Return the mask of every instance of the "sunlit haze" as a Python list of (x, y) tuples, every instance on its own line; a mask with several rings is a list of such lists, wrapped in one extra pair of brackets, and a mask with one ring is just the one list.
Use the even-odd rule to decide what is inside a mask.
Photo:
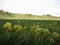
[(26, 13), (30, 14), (41, 15), (46, 14), (50, 14), (54, 16), (60, 16), (60, 0), (0, 0), (0, 10), (3, 9), (3, 10), (15, 13), (19, 13), (26, 14)]

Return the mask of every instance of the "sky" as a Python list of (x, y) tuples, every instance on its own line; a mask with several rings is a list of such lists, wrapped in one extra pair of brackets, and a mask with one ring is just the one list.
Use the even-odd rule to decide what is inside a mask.
[(46, 14), (50, 14), (54, 16), (60, 16), (60, 0), (0, 0), (0, 10), (3, 9), (3, 10), (15, 13), (30, 14), (41, 15)]

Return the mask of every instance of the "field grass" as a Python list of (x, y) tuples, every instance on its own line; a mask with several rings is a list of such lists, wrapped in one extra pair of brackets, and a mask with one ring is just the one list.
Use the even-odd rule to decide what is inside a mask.
[(60, 45), (60, 17), (51, 16), (50, 14), (45, 15), (41, 16), (34, 15), (30, 14), (20, 14), (14, 13), (6, 12), (2, 10), (0, 10), (0, 45)]
[(60, 39), (60, 20), (30, 20), (26, 19), (28, 20), (24, 19), (26, 20), (22, 19), (0, 19), (0, 45), (60, 45), (60, 41), (59, 43)]
[(60, 20), (60, 18), (59, 17), (49, 16), (37, 16), (33, 15), (29, 16), (31, 15), (24, 15), (26, 14), (22, 15), (24, 14), (19, 15), (21, 14), (17, 15), (16, 14), (12, 15), (8, 16), (10, 15), (4, 15), (0, 16), (0, 19), (24, 19), (29, 20), (27, 19), (32, 20)]

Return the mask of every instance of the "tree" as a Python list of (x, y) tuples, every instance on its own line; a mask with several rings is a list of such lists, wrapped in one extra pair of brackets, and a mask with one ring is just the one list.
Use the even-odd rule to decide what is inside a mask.
[(2, 10), (0, 10), (0, 15), (4, 15), (4, 11)]
[(4, 10), (0, 10), (0, 13), (4, 12), (2, 11)]
[(46, 14), (46, 16), (51, 16), (51, 14)]

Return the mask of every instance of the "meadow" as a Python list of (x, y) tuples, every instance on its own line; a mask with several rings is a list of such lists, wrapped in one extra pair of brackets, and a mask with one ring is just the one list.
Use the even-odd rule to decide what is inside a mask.
[(60, 20), (30, 20), (26, 19), (28, 20), (20, 19), (0, 19), (0, 45), (60, 45)]

